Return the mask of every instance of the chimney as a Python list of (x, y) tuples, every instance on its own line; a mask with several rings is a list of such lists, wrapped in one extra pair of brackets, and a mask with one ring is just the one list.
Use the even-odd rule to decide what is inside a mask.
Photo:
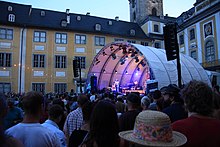
[(115, 18), (116, 21), (119, 21), (119, 17), (117, 15)]
[(66, 9), (66, 14), (69, 15), (69, 13), (70, 9)]
[(168, 14), (166, 14), (166, 17), (168, 17)]
[(90, 16), (90, 12), (87, 12), (86, 15)]
[(66, 9), (67, 19), (66, 17), (67, 23), (68, 24), (70, 24), (70, 17), (69, 13), (70, 9)]

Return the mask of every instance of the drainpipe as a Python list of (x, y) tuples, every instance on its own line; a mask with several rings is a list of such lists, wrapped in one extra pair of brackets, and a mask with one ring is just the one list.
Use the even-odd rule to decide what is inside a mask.
[(24, 34), (24, 29), (26, 28), (22, 28), (21, 37), (21, 45), (19, 46), (21, 46), (20, 50), (21, 48), (20, 53), (20, 59), (19, 74), (19, 92), (21, 95), (22, 92), (22, 88), (21, 90), (22, 84), (22, 70), (23, 62), (22, 64), (23, 56), (23, 48)]

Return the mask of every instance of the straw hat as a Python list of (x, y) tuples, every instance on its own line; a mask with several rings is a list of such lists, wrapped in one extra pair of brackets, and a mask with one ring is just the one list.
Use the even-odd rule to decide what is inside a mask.
[(136, 118), (133, 130), (125, 131), (119, 133), (119, 136), (124, 139), (131, 142), (146, 146), (166, 146), (164, 147), (173, 146), (180, 146), (186, 143), (187, 142), (187, 138), (182, 134), (178, 132), (174, 131), (172, 131), (171, 124), (171, 120), (170, 122), (169, 116), (164, 113), (157, 111), (145, 110), (147, 111), (144, 111), (140, 112)]

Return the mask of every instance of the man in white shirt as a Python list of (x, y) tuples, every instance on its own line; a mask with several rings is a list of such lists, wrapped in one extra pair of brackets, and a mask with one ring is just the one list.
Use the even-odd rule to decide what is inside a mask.
[(10, 128), (5, 131), (6, 134), (15, 138), (19, 140), (23, 143), (25, 147), (59, 147), (60, 145), (59, 141), (56, 135), (50, 130), (42, 126), (39, 122), (39, 121), (41, 117), (41, 113), (43, 109), (43, 97), (40, 93), (36, 92), (28, 92), (28, 94), (27, 92), (23, 98), (22, 103), (22, 104), (25, 114), (24, 118), (22, 122)]
[(63, 132), (60, 130), (58, 125), (57, 125), (61, 120), (64, 113), (62, 107), (59, 105), (56, 104), (51, 106), (48, 113), (49, 113), (49, 117), (42, 125), (50, 130), (59, 138), (60, 146), (61, 147), (66, 147), (66, 138)]

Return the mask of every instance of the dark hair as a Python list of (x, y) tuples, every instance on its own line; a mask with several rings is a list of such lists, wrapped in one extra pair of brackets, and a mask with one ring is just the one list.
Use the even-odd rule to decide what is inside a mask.
[(84, 94), (80, 95), (77, 97), (77, 101), (78, 105), (82, 107), (83, 105), (89, 101), (87, 95), (82, 95)]
[(181, 96), (184, 100), (187, 108), (189, 112), (195, 112), (205, 116), (209, 116), (213, 111), (213, 100), (212, 89), (205, 83), (201, 81), (200, 81), (192, 80), (194, 81), (190, 81), (181, 91)]
[(94, 103), (93, 103), (89, 101), (87, 103), (86, 102), (82, 108), (83, 118), (84, 121), (89, 121), (91, 117), (91, 115), (93, 108)]
[(39, 111), (41, 109), (41, 105), (43, 102), (43, 95), (41, 93), (33, 91), (29, 91), (31, 92), (26, 93), (23, 98), (22, 103), (23, 108), (25, 113), (27, 114), (36, 115)]
[(49, 109), (48, 113), (50, 118), (53, 120), (57, 119), (58, 117), (63, 115), (64, 114), (64, 110), (63, 109), (60, 105), (56, 104), (54, 105), (52, 105)]
[(153, 99), (158, 100), (160, 97), (161, 99), (161, 91), (159, 90), (155, 90), (153, 93)]
[(90, 144), (87, 146), (92, 146), (94, 142), (100, 147), (115, 147), (119, 146), (119, 139), (118, 134), (119, 130), (118, 121), (116, 110), (113, 104), (107, 101), (103, 100), (100, 100), (96, 105), (93, 110), (90, 122), (90, 135), (89, 133), (90, 138), (88, 142)]

